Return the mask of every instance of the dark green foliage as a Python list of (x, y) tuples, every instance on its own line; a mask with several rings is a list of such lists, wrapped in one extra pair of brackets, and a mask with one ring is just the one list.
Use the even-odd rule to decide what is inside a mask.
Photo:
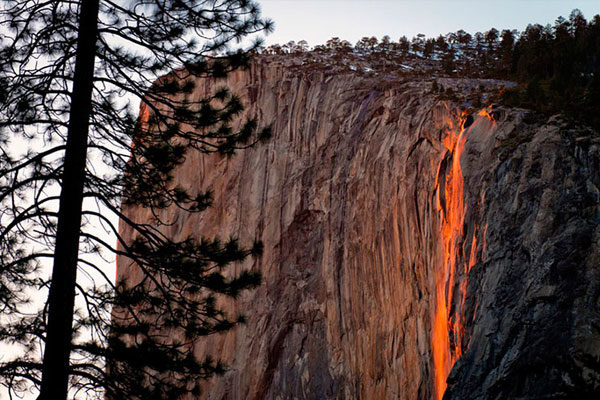
[[(464, 75), (477, 75), (481, 77), (513, 80), (520, 84), (517, 88), (504, 90), (498, 100), (510, 106), (527, 108), (546, 114), (563, 113), (568, 117), (582, 121), (597, 128), (600, 128), (600, 116), (597, 110), (600, 97), (600, 16), (596, 15), (591, 21), (587, 22), (579, 10), (574, 10), (568, 20), (561, 17), (557, 19), (554, 26), (529, 25), (518, 37), (514, 31), (504, 30), (498, 37), (498, 31), (493, 29), (487, 32), (483, 38), (488, 47), (479, 51), (479, 60), (475, 71), (468, 68), (462, 68)], [(467, 65), (466, 56), (453, 59), (458, 65)], [(444, 57), (444, 69), (449, 74), (449, 68), (446, 63), (450, 61)]]
[(399, 40), (398, 47), (399, 47), (399, 51), (404, 55), (406, 55), (408, 53), (410, 46), (410, 42), (409, 42), (407, 37), (406, 36), (402, 36)]
[(456, 70), (457, 66), (455, 60), (455, 55), (453, 50), (450, 50), (443, 55), (442, 62), (442, 68), (445, 73), (449, 75), (452, 75), (457, 72)]
[[(73, 315), (73, 337), (64, 350), (67, 362), (55, 368), (67, 370), (71, 395), (119, 399), (173, 399), (188, 393), (200, 393), (201, 380), (226, 371), (220, 361), (196, 359), (193, 352), (195, 342), (206, 335), (225, 331), (246, 320), (243, 315), (227, 315), (222, 305), (261, 283), (260, 271), (246, 268), (235, 274), (228, 266), (262, 254), (262, 244), (243, 245), (235, 238), (224, 241), (199, 237), (174, 240), (163, 233), (174, 221), (165, 220), (161, 208), (175, 207), (194, 214), (210, 207), (212, 192), (184, 186), (174, 184), (173, 169), (182, 164), (189, 150), (230, 155), (269, 137), (271, 131), (250, 118), (236, 130), (231, 123), (239, 118), (245, 106), (225, 87), (196, 100), (193, 95), (197, 80), (225, 77), (232, 70), (247, 67), (258, 42), (243, 50), (228, 47), (244, 36), (270, 28), (271, 22), (261, 19), (256, 3), (245, 0), (161, 0), (114, 2), (106, 0), (65, 1), (5, 0), (0, 8), (0, 292), (0, 342), (16, 345), (21, 354), (0, 357), (0, 382), (14, 394), (37, 389), (49, 380), (42, 372), (42, 355), (48, 336), (48, 314), (61, 305), (50, 298), (48, 305), (32, 302), (65, 276), (59, 273), (48, 277), (48, 263), (53, 259), (62, 215), (57, 212), (63, 197), (57, 196), (71, 171), (65, 164), (66, 138), (88, 137), (87, 146), (75, 147), (83, 159), (83, 210), (75, 216), (81, 218), (77, 267), (79, 273), (67, 292), (82, 299)], [(96, 32), (78, 23), (86, 6), (99, 3), (98, 31), (82, 46), (93, 53), (91, 79), (76, 81), (76, 45), (83, 32)], [(74, 84), (92, 84), (92, 95), (80, 100), (90, 106), (89, 132), (71, 132)], [(137, 279), (115, 286), (102, 267), (117, 255)], [(150, 221), (132, 221), (123, 210), (132, 206), (149, 209)], [(23, 143), (30, 149), (20, 154), (14, 143)], [(128, 242), (120, 234), (125, 230), (133, 240)]]
[(426, 58), (430, 58), (432, 55), (435, 48), (435, 41), (432, 39), (427, 39), (425, 42), (423, 53), (423, 56)]
[[(579, 10), (573, 10), (568, 19), (559, 17), (553, 26), (547, 25), (531, 24), (522, 32), (507, 29), (500, 31), (495, 28), (471, 35), (463, 30), (432, 38), (419, 34), (410, 41), (405, 35), (396, 42), (383, 38), (379, 46), (375, 37), (360, 39), (351, 53), (346, 46), (343, 53), (332, 43), (339, 43), (341, 39), (337, 38), (326, 47), (316, 46), (313, 55), (329, 55), (324, 61), (329, 64), (333, 61), (359, 73), (363, 73), (363, 69), (355, 66), (367, 61), (371, 71), (387, 73), (391, 68), (396, 74), (424, 76), (439, 75), (458, 77), (502, 79), (517, 82), (518, 87), (502, 91), (502, 96), (496, 96), (495, 100), (511, 106), (529, 108), (545, 115), (560, 113), (598, 128), (600, 124), (600, 115), (597, 111), (600, 97), (600, 16), (596, 15), (590, 21), (586, 20)], [(264, 51), (269, 54), (284, 54), (280, 46), (274, 45)], [(310, 52), (306, 52), (305, 63), (319, 65), (318, 57), (312, 58)]]
[(600, 116), (594, 111), (598, 105), (599, 92), (597, 83), (600, 60), (600, 17), (596, 16), (588, 23), (576, 9), (569, 20), (558, 18), (553, 28), (530, 24), (511, 48), (504, 51), (511, 54), (512, 61), (511, 68), (498, 68), (501, 77), (517, 80), (521, 85), (515, 89), (504, 93), (501, 100), (508, 105), (529, 108), (547, 114), (562, 112), (568, 116), (585, 122), (595, 127), (600, 127)]

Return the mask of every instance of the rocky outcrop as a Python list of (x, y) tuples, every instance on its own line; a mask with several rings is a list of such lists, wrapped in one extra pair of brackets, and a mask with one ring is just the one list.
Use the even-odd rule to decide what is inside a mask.
[[(435, 377), (448, 375), (454, 359), (459, 358), (449, 377), (448, 399), (527, 397), (528, 390), (540, 398), (576, 387), (597, 390), (599, 350), (599, 236), (600, 139), (591, 132), (565, 127), (557, 119), (543, 125), (525, 124), (523, 111), (502, 110), (474, 115), (461, 137), (461, 110), (430, 91), (432, 79), (406, 81), (396, 76), (342, 74), (291, 66), (262, 57), (247, 71), (234, 72), (223, 82), (203, 82), (195, 95), (200, 96), (226, 84), (247, 103), (247, 113), (274, 130), (271, 141), (230, 157), (190, 153), (176, 175), (176, 184), (214, 190), (214, 206), (200, 215), (189, 216), (174, 208), (162, 211), (173, 223), (162, 230), (176, 239), (190, 235), (238, 237), (243, 244), (260, 238), (264, 244), (264, 255), (251, 266), (263, 272), (264, 282), (258, 289), (244, 294), (230, 309), (248, 314), (248, 324), (229, 333), (207, 337), (194, 352), (221, 357), (229, 366), (228, 373), (205, 384), (204, 399), (329, 399), (350, 398), (429, 399), (442, 396)], [(461, 198), (464, 215), (453, 231), (452, 272), (444, 251), (444, 230), (449, 220), (454, 175), (456, 158), (464, 176)], [(498, 82), (439, 79), (439, 83), (459, 93)], [(434, 339), (435, 319), (444, 322), (445, 342)], [(140, 221), (150, 217), (144, 209), (128, 209), (127, 214)], [(130, 273), (123, 262), (117, 271), (121, 280)], [(553, 381), (541, 388), (540, 378)]]

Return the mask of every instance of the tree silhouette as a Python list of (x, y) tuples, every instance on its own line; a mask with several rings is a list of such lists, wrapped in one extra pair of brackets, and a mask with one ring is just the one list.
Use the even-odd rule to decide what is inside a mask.
[[(176, 398), (184, 393), (200, 391), (199, 379), (224, 371), (220, 362), (195, 359), (190, 349), (199, 337), (228, 329), (244, 320), (242, 316), (229, 316), (215, 305), (215, 294), (236, 297), (240, 291), (258, 285), (260, 273), (246, 270), (237, 275), (225, 274), (227, 265), (261, 253), (260, 242), (245, 249), (234, 238), (226, 241), (188, 238), (175, 242), (161, 233), (160, 227), (170, 222), (161, 219), (157, 211), (173, 205), (191, 213), (200, 212), (210, 205), (210, 193), (177, 186), (172, 181), (172, 169), (182, 163), (188, 150), (229, 154), (269, 136), (268, 129), (258, 130), (256, 121), (248, 120), (238, 129), (232, 129), (232, 121), (244, 109), (239, 99), (223, 88), (199, 100), (189, 96), (197, 79), (220, 79), (232, 70), (249, 65), (249, 52), (261, 45), (258, 41), (245, 50), (231, 50), (228, 44), (249, 34), (271, 29), (270, 21), (262, 19), (256, 3), (244, 0), (157, 0), (135, 1), (90, 0), (70, 1), (14, 0), (4, 1), (0, 13), (0, 263), (0, 339), (21, 351), (20, 355), (0, 359), (1, 382), (13, 395), (37, 387), (42, 400), (66, 399), (69, 390), (113, 398)], [(130, 258), (140, 280), (115, 287), (102, 269), (102, 258), (109, 254)], [(143, 223), (130, 220), (122, 212), (120, 205), (149, 208), (155, 218)], [(134, 242), (125, 242), (109, 213), (134, 234)], [(33, 293), (48, 294), (47, 302), (40, 307), (30, 301)], [(133, 104), (141, 103), (142, 121), (136, 119)], [(160, 333), (162, 328), (178, 333), (169, 339)], [(113, 239), (104, 239), (97, 228), (110, 232)], [(19, 154), (17, 144), (26, 143), (28, 150)], [(46, 273), (48, 260), (53, 260), (51, 276)], [(75, 293), (81, 298), (82, 307), (75, 307)], [(108, 313), (112, 306), (117, 311), (112, 322)], [(109, 244), (117, 236), (118, 247)], [(94, 278), (85, 285), (82, 278)], [(96, 278), (106, 278), (103, 285)]]
[(428, 59), (431, 57), (434, 51), (435, 47), (435, 43), (436, 43), (434, 39), (427, 39), (425, 42), (423, 52), (423, 56)]
[(398, 45), (399, 50), (400, 50), (402, 56), (405, 57), (408, 53), (410, 49), (410, 43), (407, 37), (406, 36), (402, 36), (399, 40)]

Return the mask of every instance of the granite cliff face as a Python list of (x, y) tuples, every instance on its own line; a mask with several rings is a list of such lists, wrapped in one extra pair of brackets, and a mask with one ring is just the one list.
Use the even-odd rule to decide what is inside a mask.
[[(431, 92), (431, 79), (413, 79), (311, 70), (260, 57), (249, 71), (237, 71), (224, 81), (200, 83), (197, 97), (225, 84), (244, 99), (248, 113), (273, 129), (272, 140), (231, 157), (191, 153), (176, 174), (177, 183), (215, 191), (214, 207), (195, 217), (171, 208), (163, 211), (174, 223), (163, 231), (177, 239), (190, 234), (239, 238), (243, 244), (259, 238), (265, 244), (264, 255), (252, 265), (263, 272), (264, 284), (232, 305), (250, 316), (247, 325), (222, 335), (209, 337), (194, 351), (221, 357), (229, 366), (228, 373), (205, 384), (206, 399), (397, 399), (427, 399), (438, 398), (459, 399), (566, 398), (574, 389), (589, 397), (600, 389), (600, 135), (584, 129), (569, 127), (556, 118), (543, 123), (526, 123), (525, 111), (502, 109), (477, 111), (468, 117), (454, 104)], [(439, 79), (437, 83), (461, 93), (496, 82)], [(127, 214), (139, 221), (151, 217), (144, 209), (128, 209)], [(126, 264), (121, 259), (118, 270), (120, 280), (130, 275)]]
[[(501, 143), (489, 159), (482, 158), (475, 144), (463, 160), (463, 171), (472, 171), (465, 174), (465, 187), (470, 188), (466, 199), (475, 199), (477, 191), (486, 197), (480, 208), (469, 204), (468, 210), (479, 209), (481, 222), (486, 228), (486, 245), (482, 260), (473, 266), (469, 274), (465, 315), (473, 318), (467, 323), (464, 344), (468, 349), (455, 365), (449, 378), (449, 388), (445, 399), (508, 399), (516, 398), (539, 399), (580, 399), (597, 398), (600, 393), (600, 223), (599, 205), (600, 169), (600, 137), (597, 133), (571, 127), (558, 119), (552, 118), (545, 124), (529, 126), (507, 121), (499, 124), (494, 136)], [(483, 171), (482, 179), (474, 173), (478, 170)]]

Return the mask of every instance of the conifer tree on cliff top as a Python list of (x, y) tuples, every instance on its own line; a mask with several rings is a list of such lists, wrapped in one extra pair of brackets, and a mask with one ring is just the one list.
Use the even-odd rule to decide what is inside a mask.
[[(173, 168), (182, 163), (188, 149), (229, 154), (268, 136), (268, 129), (258, 129), (256, 121), (248, 120), (235, 130), (230, 123), (244, 108), (238, 99), (223, 88), (198, 101), (189, 96), (197, 79), (223, 77), (232, 69), (248, 66), (248, 53), (260, 43), (235, 51), (227, 45), (249, 34), (271, 29), (271, 22), (262, 18), (255, 2), (244, 0), (84, 0), (74, 1), (4, 0), (0, 13), (0, 342), (12, 349), (0, 356), (0, 382), (13, 395), (33, 390), (44, 400), (99, 397), (122, 399), (174, 398), (199, 391), (199, 380), (224, 371), (220, 362), (196, 359), (190, 350), (200, 336), (230, 329), (244, 318), (228, 315), (217, 307), (214, 295), (236, 296), (240, 291), (258, 285), (260, 273), (248, 270), (236, 275), (224, 271), (227, 265), (261, 253), (260, 242), (245, 249), (233, 239), (226, 241), (189, 238), (178, 242), (162, 235), (160, 227), (170, 222), (160, 219), (158, 210), (175, 206), (194, 214), (210, 206), (210, 193), (177, 186), (171, 181)], [(102, 270), (102, 258), (116, 256), (131, 259), (137, 281), (115, 287)], [(132, 221), (122, 213), (121, 205), (148, 208), (155, 217), (149, 221)], [(116, 221), (136, 239), (126, 243), (118, 232)], [(143, 119), (138, 122), (133, 105), (139, 103)], [(38, 308), (33, 300), (41, 296), (48, 299)], [(107, 241), (102, 231), (113, 234)]]

